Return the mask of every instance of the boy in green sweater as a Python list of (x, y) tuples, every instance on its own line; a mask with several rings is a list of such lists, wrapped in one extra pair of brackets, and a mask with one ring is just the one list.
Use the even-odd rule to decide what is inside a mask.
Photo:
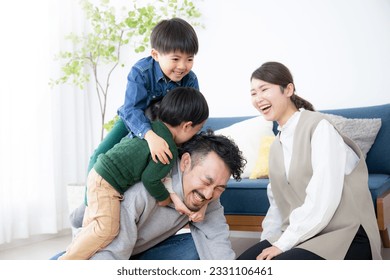
[(159, 206), (165, 206), (173, 201), (176, 210), (189, 216), (189, 220), (198, 221), (204, 218), (205, 208), (198, 212), (194, 213), (189, 210), (173, 191), (171, 191), (169, 174), (178, 156), (177, 146), (187, 141), (199, 132), (209, 115), (208, 105), (203, 95), (195, 88), (179, 87), (170, 91), (162, 100), (156, 112), (157, 120), (152, 122), (152, 130), (167, 142), (173, 157), (169, 164), (163, 164), (152, 160), (147, 141), (143, 139), (125, 137), (105, 154), (101, 154), (88, 176), (87, 190), (88, 206), (85, 212), (82, 229), (74, 239), (64, 254), (58, 259), (89, 259), (94, 253), (108, 245), (115, 238), (119, 231), (120, 209), (120, 203), (126, 190), (137, 182), (142, 181), (147, 190), (158, 202)]

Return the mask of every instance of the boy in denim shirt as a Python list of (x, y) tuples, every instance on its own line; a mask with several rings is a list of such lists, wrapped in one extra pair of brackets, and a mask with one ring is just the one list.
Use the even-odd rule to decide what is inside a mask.
[(156, 163), (159, 161), (164, 164), (168, 164), (170, 159), (172, 159), (172, 154), (166, 141), (153, 132), (149, 118), (145, 114), (146, 109), (157, 103), (165, 96), (167, 92), (177, 87), (191, 87), (199, 90), (198, 79), (192, 70), (194, 57), (198, 51), (198, 39), (195, 31), (191, 25), (185, 21), (179, 18), (173, 18), (169, 20), (163, 20), (156, 25), (153, 30), (151, 36), (151, 55), (140, 60), (133, 66), (129, 74), (124, 103), (118, 110), (118, 114), (120, 118), (116, 123), (113, 128), (103, 140), (95, 151), (90, 160), (88, 168), (89, 173), (96, 161), (99, 154), (104, 153), (111, 148), (127, 135), (130, 137), (138, 137), (147, 141), (152, 158)]

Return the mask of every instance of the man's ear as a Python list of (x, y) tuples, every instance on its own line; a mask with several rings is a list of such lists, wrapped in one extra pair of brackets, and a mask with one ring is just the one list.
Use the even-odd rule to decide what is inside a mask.
[(156, 49), (152, 48), (151, 52), (151, 56), (152, 56), (154, 60), (158, 61), (159, 55), (158, 51)]
[(189, 153), (187, 152), (183, 154), (180, 161), (180, 168), (181, 172), (184, 172), (187, 168), (191, 166), (191, 157)]

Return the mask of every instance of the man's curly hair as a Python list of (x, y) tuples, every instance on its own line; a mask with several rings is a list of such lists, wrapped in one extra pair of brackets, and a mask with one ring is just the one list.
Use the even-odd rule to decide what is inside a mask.
[(212, 130), (208, 129), (207, 131), (203, 131), (193, 137), (179, 148), (179, 156), (181, 157), (184, 153), (188, 152), (191, 156), (192, 162), (192, 167), (197, 164), (203, 159), (211, 152), (214, 151), (225, 163), (229, 167), (231, 175), (236, 181), (240, 181), (246, 161), (238, 147), (233, 140), (225, 136), (221, 135), (215, 135)]

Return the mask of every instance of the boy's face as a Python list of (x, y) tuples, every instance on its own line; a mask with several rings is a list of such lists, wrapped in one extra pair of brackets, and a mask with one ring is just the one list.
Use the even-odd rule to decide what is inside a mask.
[(152, 57), (157, 61), (158, 61), (162, 71), (167, 78), (175, 82), (181, 81), (180, 80), (189, 73), (193, 66), (194, 56), (177, 51), (163, 54), (152, 48)]

